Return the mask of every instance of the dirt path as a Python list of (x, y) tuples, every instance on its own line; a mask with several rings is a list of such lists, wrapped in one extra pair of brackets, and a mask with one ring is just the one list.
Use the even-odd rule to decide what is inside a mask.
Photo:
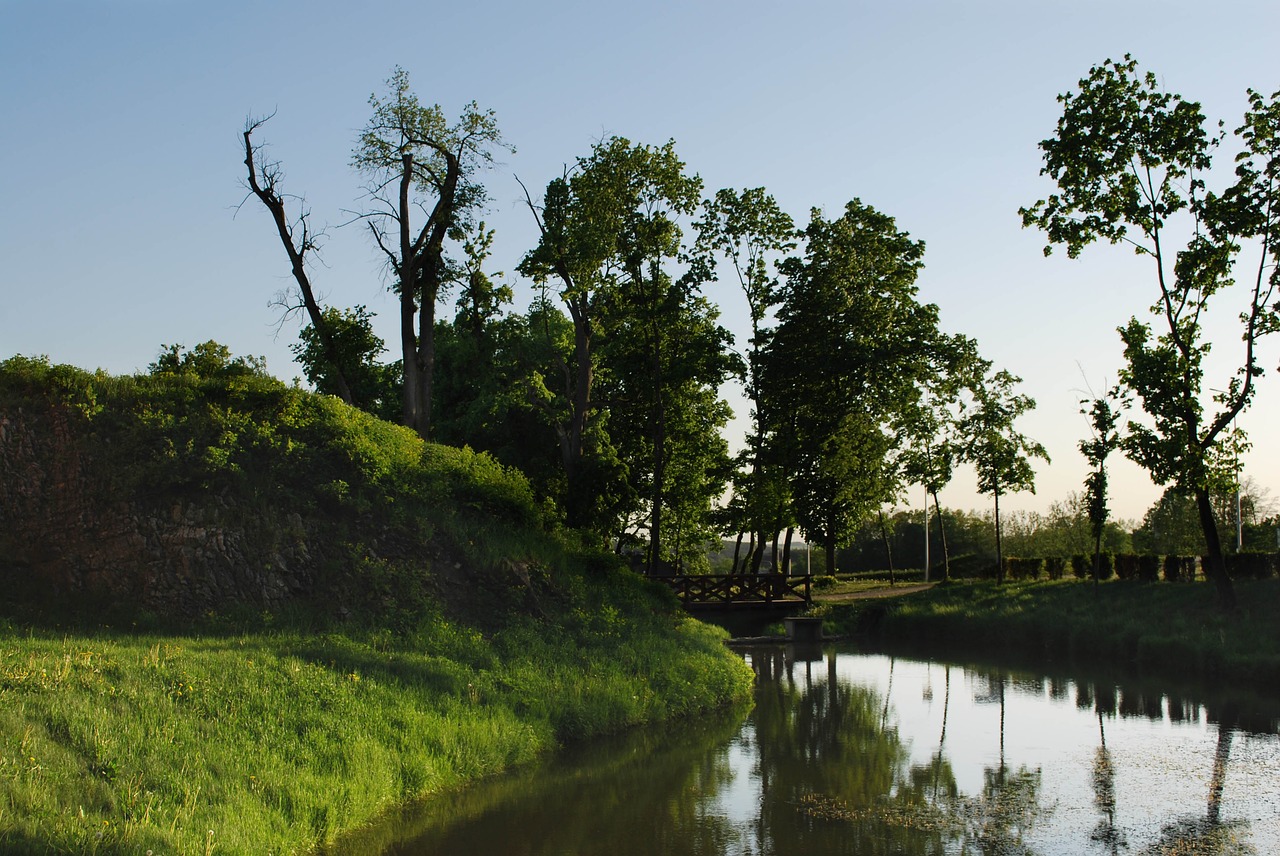
[(937, 583), (925, 583), (902, 584), (891, 586), (887, 584), (881, 587), (854, 592), (829, 594), (825, 593), (814, 593), (813, 600), (819, 602), (842, 602), (863, 599), (886, 598), (900, 596), (930, 589)]

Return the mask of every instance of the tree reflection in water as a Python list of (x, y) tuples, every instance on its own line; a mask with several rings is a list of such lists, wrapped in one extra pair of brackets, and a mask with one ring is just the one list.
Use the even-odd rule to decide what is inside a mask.
[[(1154, 856), (1242, 856), (1256, 852), (1241, 839), (1250, 833), (1249, 821), (1228, 821), (1243, 778), (1224, 794), (1236, 723), (1258, 722), (1257, 710), (1168, 700), (1169, 719), (1190, 720), (1184, 727), (1191, 747), (1202, 711), (1219, 728), (1206, 801), (1196, 816), (1180, 819), (1161, 804), (1188, 808), (1184, 791), (1171, 801), (1151, 779), (1151, 754), (1144, 750), (1145, 773), (1130, 762), (1135, 745), (1121, 712), (1153, 721), (1167, 699), (1110, 685), (1017, 677), (999, 669), (968, 669), (769, 645), (746, 652), (758, 676), (754, 709), (715, 720), (677, 723), (603, 746), (579, 747), (533, 771), (499, 778), (404, 812), (329, 851), (346, 856), (495, 853), (535, 856), (666, 856), (879, 856), (1011, 856), (1080, 854)], [(1035, 722), (1047, 693), (1058, 712), (1085, 726), (1084, 744), (1057, 745), (1058, 753), (1038, 754), (1050, 736), (1037, 733), (1037, 754), (1030, 755), (1017, 728)], [(1124, 792), (1123, 812), (1117, 804), (1117, 781)], [(1273, 824), (1263, 840), (1277, 842)], [(1044, 801), (1066, 810), (1049, 813)], [(955, 690), (972, 685), (972, 697)]]
[(1115, 822), (1116, 810), (1115, 769), (1111, 754), (1107, 748), (1103, 715), (1099, 711), (1097, 715), (1100, 739), (1100, 744), (1095, 756), (1091, 779), (1094, 791), (1094, 801), (1102, 817), (1091, 835), (1091, 840), (1102, 844), (1112, 856), (1116, 856), (1121, 848), (1127, 847), (1125, 836), (1117, 827)]
[(1241, 836), (1248, 833), (1248, 825), (1241, 823), (1223, 823), (1221, 819), (1221, 802), (1233, 737), (1239, 717), (1236, 707), (1228, 702), (1218, 714), (1218, 733), (1205, 817), (1182, 817), (1164, 827), (1160, 839), (1142, 852), (1146, 856), (1181, 856), (1188, 853), (1197, 856), (1255, 856), (1257, 850)]

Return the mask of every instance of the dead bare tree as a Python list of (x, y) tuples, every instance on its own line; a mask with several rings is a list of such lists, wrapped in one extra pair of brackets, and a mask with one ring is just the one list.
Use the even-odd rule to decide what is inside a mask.
[[(290, 219), (280, 186), (283, 175), (279, 162), (266, 160), (261, 146), (255, 147), (252, 134), (273, 117), (274, 113), (263, 118), (247, 120), (243, 136), (248, 186), (253, 195), (259, 199), (271, 214), (277, 233), (289, 259), (293, 276), (298, 288), (304, 308), (321, 344), (326, 359), (330, 362), (339, 397), (347, 404), (354, 404), (353, 395), (330, 330), (320, 307), (306, 269), (307, 253), (318, 253), (319, 234), (312, 231), (309, 221), (309, 211), (301, 201), (297, 215)], [(300, 307), (281, 296), (276, 302), (284, 309), (286, 317)]]

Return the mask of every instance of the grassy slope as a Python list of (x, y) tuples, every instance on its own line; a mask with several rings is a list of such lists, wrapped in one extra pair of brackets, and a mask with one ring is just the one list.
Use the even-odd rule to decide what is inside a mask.
[(1213, 587), (1204, 583), (1143, 583), (1128, 581), (1106, 581), (1095, 591), (1091, 583), (1074, 581), (993, 584), (989, 582), (957, 583), (891, 601), (865, 601), (821, 607), (831, 632), (872, 631), (896, 645), (922, 641), (935, 651), (1028, 657), (1052, 661), (1111, 666), (1174, 678), (1187, 677), (1277, 685), (1280, 673), (1280, 580), (1236, 580), (1241, 607), (1237, 613), (1227, 616), (1218, 607)]
[[(59, 408), (70, 416), (94, 483), (115, 495), (187, 499), (213, 493), (241, 498), (239, 513), (265, 515), (284, 505), (333, 534), (311, 546), (326, 557), (325, 585), (349, 598), (354, 610), (344, 624), (331, 621), (332, 603), (301, 604), (277, 616), (244, 606), (204, 618), (200, 632), (167, 633), (156, 615), (131, 614), (123, 603), (111, 612), (114, 625), (147, 629), (120, 633), (46, 602), (35, 613), (20, 599), (0, 603), (0, 686), (0, 851), (7, 853), (298, 853), (368, 820), (392, 803), (441, 790), (532, 758), (560, 743), (741, 701), (749, 696), (750, 670), (722, 649), (719, 632), (682, 617), (671, 597), (574, 544), (545, 524), (522, 478), (471, 452), (424, 445), (410, 434), (321, 398), (262, 379), (111, 378), (25, 360), (0, 363), (0, 408)], [(400, 551), (373, 556), (361, 540), (369, 532)]]

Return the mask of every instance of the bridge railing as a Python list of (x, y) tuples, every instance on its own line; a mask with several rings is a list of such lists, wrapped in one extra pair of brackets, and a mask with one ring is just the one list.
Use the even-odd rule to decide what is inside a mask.
[(703, 604), (714, 603), (769, 603), (800, 600), (806, 602), (811, 600), (811, 576), (787, 576), (779, 574), (706, 574), (693, 575), (654, 576), (650, 578), (670, 586), (682, 602)]

